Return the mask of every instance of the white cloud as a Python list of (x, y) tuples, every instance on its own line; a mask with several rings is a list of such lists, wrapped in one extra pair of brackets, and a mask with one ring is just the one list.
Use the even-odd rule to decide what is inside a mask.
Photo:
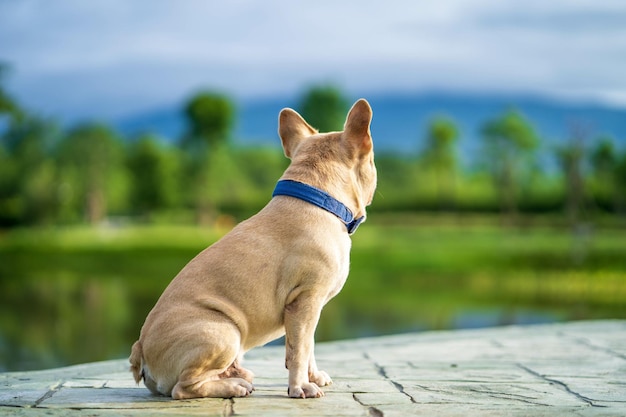
[(147, 2), (115, 0), (85, 1), (76, 0), (0, 2), (0, 60), (8, 61), (14, 69), (7, 86), (28, 106), (69, 118), (79, 114), (117, 115), (178, 100), (198, 87), (212, 86), (240, 96), (294, 92), (304, 84), (318, 80), (336, 80), (354, 93), (381, 90), (433, 89), (546, 93), (564, 96), (600, 98), (626, 105), (626, 23), (626, 5), (621, 1), (570, 0), (507, 2), (493, 0), (401, 1), (342, 1), (332, 0), (295, 2), (284, 0), (263, 3), (251, 0), (223, 2), (154, 0)]

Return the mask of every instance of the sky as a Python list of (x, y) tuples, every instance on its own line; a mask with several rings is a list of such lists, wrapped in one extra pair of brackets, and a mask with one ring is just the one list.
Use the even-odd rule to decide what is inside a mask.
[(333, 83), (354, 97), (383, 92), (433, 92), (541, 95), (565, 100), (592, 101), (626, 109), (626, 3), (622, 0), (537, 0), (513, 1), (491, 0), (428, 0), (353, 1), (331, 0), (277, 1), (135, 0), (0, 0), (0, 60), (9, 66), (1, 78), (4, 86), (25, 108), (67, 121), (85, 118), (119, 118), (183, 102), (198, 89), (218, 90), (239, 100), (282, 95), (296, 95), (312, 84)]

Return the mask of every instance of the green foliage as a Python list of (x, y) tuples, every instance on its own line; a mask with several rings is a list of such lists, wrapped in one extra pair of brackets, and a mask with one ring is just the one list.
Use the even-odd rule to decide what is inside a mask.
[(55, 125), (45, 120), (31, 117), (11, 124), (4, 136), (4, 145), (0, 153), (0, 158), (5, 160), (1, 171), (3, 178), (0, 182), (0, 222), (9, 225), (18, 223), (43, 223), (52, 221), (56, 213), (57, 203), (57, 185), (55, 176), (56, 168), (50, 153), (53, 142), (57, 134), (57, 129)]
[(590, 161), (595, 175), (600, 176), (610, 176), (614, 171), (617, 158), (616, 150), (612, 138), (608, 137), (599, 137), (597, 143), (590, 155)]
[[(43, 224), (95, 223), (121, 216), (132, 216), (143, 221), (197, 221), (204, 224), (213, 224), (226, 214), (240, 219), (255, 213), (269, 200), (272, 189), (288, 163), (278, 148), (237, 147), (231, 140), (234, 108), (228, 97), (210, 92), (201, 92), (190, 99), (185, 108), (189, 126), (179, 145), (147, 135), (133, 140), (121, 137), (107, 125), (88, 123), (63, 131), (51, 121), (23, 114), (21, 118), (12, 118), (0, 133), (0, 227)], [(537, 213), (567, 211), (573, 222), (590, 221), (604, 213), (626, 213), (626, 152), (617, 148), (610, 138), (599, 138), (588, 148), (567, 146), (550, 150), (562, 167), (560, 173), (541, 171), (535, 152), (540, 142), (531, 124), (521, 113), (511, 110), (488, 120), (482, 130), (484, 148), (482, 166), (463, 166), (457, 152), (458, 139), (463, 135), (453, 120), (443, 117), (433, 118), (424, 133), (425, 145), (419, 154), (398, 154), (378, 152), (376, 158), (379, 175), (378, 189), (370, 212), (405, 211), (502, 212), (514, 219), (521, 212)], [(331, 86), (315, 86), (303, 94), (300, 111), (311, 123), (322, 130), (340, 130), (349, 106), (341, 91)]]
[(615, 169), (615, 173), (616, 185), (614, 191), (614, 196), (616, 203), (616, 211), (625, 214), (626, 212), (626, 152), (624, 152), (618, 160)]
[[(28, 180), (24, 176), (30, 177), (29, 165), (33, 165), (34, 159), (41, 161), (45, 160), (45, 146), (42, 142), (47, 135), (46, 132), (40, 131), (34, 134), (27, 131), (38, 127), (27, 128), (30, 123), (24, 123), (24, 113), (17, 103), (5, 90), (2, 83), (8, 67), (5, 63), (0, 62), (0, 131), (5, 133), (0, 139), (0, 226), (11, 225), (24, 222), (32, 221), (33, 211), (37, 209), (33, 201), (28, 201), (25, 182)], [(32, 124), (39, 124), (44, 121), (31, 120)], [(51, 208), (43, 206), (47, 209)]]
[(499, 196), (501, 209), (509, 214), (509, 216), (513, 216), (517, 210), (521, 180), (527, 169), (534, 167), (533, 152), (538, 145), (539, 140), (532, 126), (520, 112), (513, 110), (509, 110), (500, 116), (487, 121), (482, 128), (482, 133), (485, 144), (489, 167)]
[(459, 135), (458, 130), (454, 122), (448, 118), (440, 116), (431, 120), (427, 131), (426, 144), (426, 148), (423, 152), (422, 158), (426, 169), (430, 171), (434, 177), (437, 189), (438, 201), (440, 208), (450, 207), (454, 199), (457, 163), (455, 145)]
[(232, 186), (238, 188), (237, 199), (233, 199), (229, 202), (224, 202), (221, 206), (222, 211), (228, 212), (240, 218), (246, 218), (260, 210), (268, 201), (276, 183), (286, 168), (289, 161), (278, 148), (241, 148), (232, 153), (232, 162), (239, 180)]
[(321, 132), (339, 131), (343, 129), (343, 126), (349, 106), (348, 100), (343, 95), (339, 88), (329, 85), (313, 86), (305, 92), (298, 107), (299, 112), (309, 124)]
[(573, 138), (570, 144), (557, 148), (557, 157), (560, 163), (565, 177), (566, 191), (566, 211), (571, 223), (578, 224), (581, 210), (583, 209), (585, 196), (585, 189), (583, 181), (582, 165), (584, 161), (585, 151), (580, 138)]
[(538, 138), (531, 125), (520, 112), (513, 110), (509, 110), (499, 117), (486, 122), (483, 128), (483, 134), (490, 147), (493, 147), (500, 155), (504, 155), (507, 159), (512, 159), (518, 152), (529, 151), (535, 149), (538, 143)]
[(247, 176), (242, 175), (242, 170), (239, 168), (236, 155), (230, 147), (224, 146), (218, 146), (209, 153), (207, 164), (206, 179), (206, 195), (211, 202), (217, 207), (232, 206), (236, 206), (244, 197), (249, 188)]
[[(618, 166), (619, 164), (619, 156), (615, 148), (612, 138), (608, 137), (601, 137), (590, 153), (589, 160), (592, 172), (589, 181), (590, 194), (595, 203), (602, 207), (609, 209), (617, 210), (620, 204), (618, 196), (624, 192), (617, 189), (620, 182), (618, 178), (619, 174)], [(621, 184), (625, 184), (622, 180)]]
[(234, 118), (234, 107), (231, 102), (226, 96), (212, 92), (200, 92), (192, 97), (184, 108), (188, 124), (188, 132), (181, 143), (186, 152), (184, 158), (184, 174), (188, 192), (185, 200), (196, 210), (196, 220), (201, 224), (210, 224), (215, 218), (222, 199), (229, 199), (233, 196), (221, 194), (225, 191), (230, 194), (234, 191), (227, 186), (233, 182), (233, 173), (228, 141)]
[(154, 137), (145, 134), (132, 144), (128, 152), (127, 162), (131, 176), (130, 202), (133, 212), (148, 216), (156, 211), (174, 207), (181, 196), (180, 186), (181, 182), (180, 173), (180, 159), (176, 150), (169, 150)]
[(89, 123), (74, 128), (63, 138), (58, 148), (58, 157), (61, 183), (64, 188), (64, 198), (62, 202), (65, 211), (74, 213), (83, 208), (84, 218), (91, 223), (98, 223), (105, 219), (109, 212), (124, 209), (126, 204), (128, 184), (124, 161), (124, 151), (121, 141), (111, 129), (104, 125)]
[(2, 85), (3, 77), (7, 71), (8, 66), (0, 61), (0, 123), (2, 120), (2, 116), (6, 115), (11, 122), (18, 122), (22, 121), (25, 115), (23, 111), (15, 100), (5, 90)]
[(183, 141), (185, 146), (198, 147), (198, 142), (209, 146), (225, 143), (229, 138), (234, 120), (234, 106), (228, 97), (214, 92), (200, 92), (192, 97), (186, 105), (184, 112), (188, 125), (188, 132)]

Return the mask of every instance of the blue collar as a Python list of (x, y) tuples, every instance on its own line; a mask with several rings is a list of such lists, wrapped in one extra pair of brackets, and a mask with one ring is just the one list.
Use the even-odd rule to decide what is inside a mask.
[(342, 203), (325, 192), (315, 187), (299, 182), (291, 180), (279, 180), (275, 188), (272, 197), (279, 195), (284, 195), (294, 197), (305, 201), (315, 205), (337, 216), (346, 226), (349, 234), (353, 234), (359, 225), (365, 219), (365, 215), (355, 219), (353, 213)]

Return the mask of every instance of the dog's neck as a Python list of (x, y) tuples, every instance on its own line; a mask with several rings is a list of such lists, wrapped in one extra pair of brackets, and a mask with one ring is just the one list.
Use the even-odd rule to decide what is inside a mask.
[(356, 230), (361, 222), (365, 219), (365, 215), (357, 218), (347, 206), (324, 191), (310, 185), (300, 182), (292, 180), (279, 180), (275, 188), (272, 197), (281, 195), (294, 197), (310, 203), (319, 207), (333, 214), (341, 220), (346, 226), (348, 234), (353, 234)]

